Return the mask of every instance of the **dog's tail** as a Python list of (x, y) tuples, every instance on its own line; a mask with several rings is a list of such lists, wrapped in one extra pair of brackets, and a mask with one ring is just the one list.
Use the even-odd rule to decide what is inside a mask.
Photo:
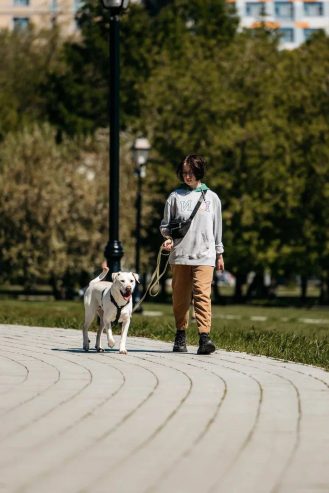
[(108, 267), (104, 267), (102, 273), (94, 279), (90, 281), (89, 285), (90, 285), (97, 282), (102, 281), (106, 276), (109, 270), (109, 268)]

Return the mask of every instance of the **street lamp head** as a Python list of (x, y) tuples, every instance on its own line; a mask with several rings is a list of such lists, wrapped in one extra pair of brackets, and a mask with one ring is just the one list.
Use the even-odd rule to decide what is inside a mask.
[(142, 166), (146, 164), (148, 157), (149, 151), (151, 147), (149, 142), (147, 138), (137, 138), (135, 141), (132, 149), (133, 153), (133, 157), (134, 161), (137, 166)]
[(119, 12), (127, 8), (129, 3), (129, 0), (102, 0), (103, 7), (106, 9), (111, 9), (115, 10)]

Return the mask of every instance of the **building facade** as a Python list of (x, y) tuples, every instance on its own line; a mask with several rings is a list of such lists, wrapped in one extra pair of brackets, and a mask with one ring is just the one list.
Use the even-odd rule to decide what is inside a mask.
[(27, 27), (30, 23), (39, 28), (49, 28), (56, 24), (60, 25), (63, 34), (68, 35), (73, 34), (77, 31), (77, 27), (75, 19), (75, 15), (81, 4), (81, 0), (0, 0), (0, 29), (21, 29)]
[(236, 0), (235, 3), (238, 14), (240, 18), (240, 26), (243, 28), (255, 28), (263, 21), (273, 28), (277, 28), (281, 37), (281, 47), (287, 49), (291, 49), (295, 48), (307, 40), (315, 31), (322, 30), (329, 34), (329, 0), (310, 1), (308, 0), (272, 0), (265, 1), (251, 0)]
[[(329, 0), (266, 0), (262, 1), (256, 0), (226, 0), (235, 4), (240, 20), (240, 28), (254, 28), (264, 21), (270, 26), (277, 28), (281, 36), (281, 46), (288, 49), (292, 49), (298, 46), (306, 40), (316, 31), (323, 30), (329, 35)], [(75, 15), (83, 0), (0, 0), (0, 28), (16, 29), (23, 28), (31, 23), (38, 27), (48, 28), (57, 23), (61, 28), (63, 33), (67, 35), (76, 33), (77, 29)], [(140, 3), (142, 0), (131, 0), (131, 3)]]

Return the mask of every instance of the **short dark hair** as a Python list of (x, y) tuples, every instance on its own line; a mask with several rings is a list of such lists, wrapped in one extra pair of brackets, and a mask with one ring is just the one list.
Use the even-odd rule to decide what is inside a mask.
[(201, 180), (204, 177), (206, 165), (206, 162), (203, 156), (195, 154), (189, 154), (181, 161), (177, 167), (176, 171), (178, 178), (184, 181), (182, 173), (183, 171), (183, 165), (187, 163), (190, 167), (194, 175), (197, 180)]

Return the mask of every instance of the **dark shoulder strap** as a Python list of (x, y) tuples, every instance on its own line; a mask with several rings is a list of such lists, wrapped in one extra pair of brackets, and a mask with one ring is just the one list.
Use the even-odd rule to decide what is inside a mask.
[(198, 201), (189, 219), (192, 221), (192, 220), (196, 214), (201, 205), (203, 199), (204, 201), (205, 199), (205, 195), (207, 191), (208, 190), (203, 191), (202, 189), (200, 199)]

